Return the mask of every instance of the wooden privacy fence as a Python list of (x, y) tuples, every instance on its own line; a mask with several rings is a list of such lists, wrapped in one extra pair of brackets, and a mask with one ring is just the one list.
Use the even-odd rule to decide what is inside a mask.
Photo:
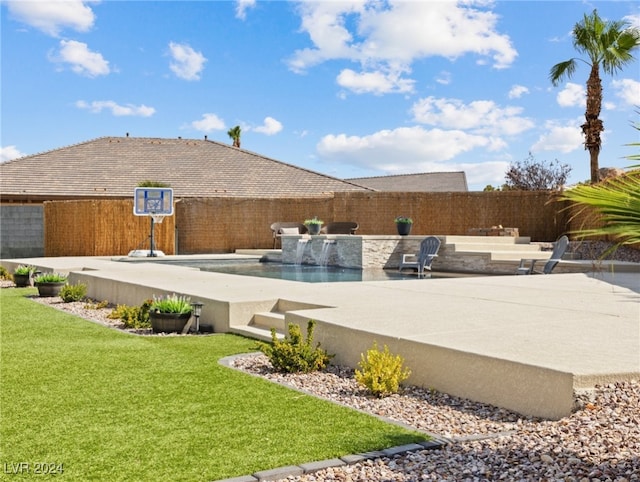
[[(369, 235), (396, 235), (395, 217), (399, 215), (412, 217), (414, 221), (412, 235), (467, 235), (472, 228), (484, 228), (499, 225), (518, 228), (520, 236), (529, 236), (534, 241), (552, 241), (572, 229), (568, 222), (570, 214), (565, 208), (567, 203), (555, 201), (554, 193), (514, 191), (507, 192), (426, 193), (357, 192), (347, 193), (330, 193), (313, 197), (289, 198), (239, 198), (233, 197), (180, 199), (175, 206), (175, 216), (165, 218), (164, 222), (155, 226), (155, 248), (167, 254), (194, 254), (232, 252), (237, 249), (263, 249), (272, 247), (273, 241), (270, 224), (280, 221), (300, 222), (316, 216), (326, 223), (336, 221), (357, 221), (360, 227), (356, 234)], [(54, 201), (45, 203), (45, 256), (102, 255), (124, 255), (136, 248), (149, 249), (150, 218), (133, 216), (133, 199), (116, 200)]]
[[(125, 255), (135, 249), (149, 249), (150, 218), (133, 215), (133, 199), (120, 200), (53, 201), (44, 203), (44, 219), (45, 257), (64, 256), (98, 256)], [(175, 254), (175, 217), (166, 217), (162, 223), (154, 225), (155, 248), (169, 254)]]

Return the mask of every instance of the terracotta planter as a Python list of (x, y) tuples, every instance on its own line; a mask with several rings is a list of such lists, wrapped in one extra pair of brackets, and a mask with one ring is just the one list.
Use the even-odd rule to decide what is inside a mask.
[(62, 282), (39, 282), (35, 283), (39, 293), (39, 296), (44, 297), (52, 297), (59, 296), (60, 291), (66, 283), (66, 281)]
[(412, 223), (396, 223), (398, 234), (403, 236), (405, 235), (409, 235), (411, 231), (412, 225)]
[(191, 316), (190, 313), (183, 314), (177, 313), (168, 313), (150, 312), (149, 314), (153, 332), (158, 333), (181, 333), (185, 326)]

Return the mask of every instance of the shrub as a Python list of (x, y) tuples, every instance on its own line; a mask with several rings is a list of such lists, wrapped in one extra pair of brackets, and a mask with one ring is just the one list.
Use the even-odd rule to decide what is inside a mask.
[(378, 350), (377, 342), (374, 342), (373, 348), (367, 351), (366, 357), (362, 354), (359, 364), (360, 370), (355, 369), (355, 378), (358, 383), (364, 386), (374, 395), (378, 397), (382, 397), (393, 394), (398, 392), (401, 383), (408, 378), (411, 373), (409, 369), (403, 367), (404, 359), (399, 355), (392, 355), (389, 350), (388, 346), (385, 345), (383, 351)]
[(97, 301), (91, 300), (85, 304), (84, 307), (86, 309), (93, 309), (97, 310), (99, 309), (106, 308), (110, 305), (109, 304), (108, 300)]
[(111, 319), (120, 319), (124, 324), (126, 328), (132, 328), (136, 329), (143, 328), (151, 328), (151, 323), (149, 317), (149, 313), (150, 307), (153, 301), (151, 300), (146, 300), (140, 307), (136, 306), (118, 305), (107, 317)]
[(37, 268), (35, 266), (29, 265), (20, 265), (14, 270), (14, 274), (23, 275), (31, 275), (35, 272)]
[(266, 343), (258, 342), (258, 349), (264, 353), (269, 359), (275, 370), (284, 373), (307, 373), (324, 369), (334, 355), (329, 355), (318, 343), (315, 348), (312, 347), (313, 333), (316, 321), (310, 319), (307, 326), (307, 337), (303, 340), (300, 327), (296, 324), (290, 323), (288, 327), (288, 337), (283, 340), (278, 340), (275, 329), (271, 329), (272, 337), (272, 344)]
[(37, 276), (34, 280), (37, 283), (61, 282), (65, 282), (67, 280), (67, 276), (63, 274), (57, 273), (44, 273)]
[(191, 308), (190, 298), (184, 296), (180, 296), (174, 294), (156, 298), (155, 295), (150, 307), (151, 311), (156, 311), (162, 313), (175, 313), (184, 314), (191, 313), (192, 307)]
[(11, 279), (11, 275), (10, 274), (6, 268), (2, 266), (0, 266), (0, 279), (6, 280)]
[(83, 300), (86, 295), (87, 289), (87, 285), (81, 283), (77, 283), (79, 284), (71, 285), (67, 284), (61, 288), (59, 295), (65, 303), (79, 301)]

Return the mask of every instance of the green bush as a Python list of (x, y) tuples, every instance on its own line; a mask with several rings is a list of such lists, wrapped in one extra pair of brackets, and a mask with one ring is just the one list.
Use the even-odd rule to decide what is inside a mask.
[(384, 397), (398, 392), (401, 383), (410, 376), (410, 370), (403, 367), (404, 359), (399, 355), (393, 355), (389, 352), (389, 348), (385, 344), (383, 352), (378, 349), (377, 342), (374, 342), (373, 348), (367, 351), (366, 357), (361, 353), (361, 360), (358, 364), (360, 368), (355, 370), (355, 378), (358, 383), (364, 386), (374, 395), (378, 397)]
[(23, 275), (33, 275), (37, 269), (35, 266), (29, 265), (20, 265), (14, 270), (14, 274)]
[(96, 310), (106, 308), (110, 305), (108, 300), (97, 301), (93, 300), (89, 300), (84, 306), (85, 309), (94, 309)]
[(2, 266), (0, 266), (0, 279), (6, 280), (10, 280), (11, 279), (11, 275), (10, 274), (6, 268)]
[(272, 343), (268, 343), (258, 342), (258, 349), (264, 353), (269, 359), (275, 370), (285, 373), (307, 373), (324, 369), (334, 355), (329, 355), (325, 350), (321, 348), (319, 342), (315, 348), (312, 347), (313, 333), (316, 321), (310, 319), (307, 326), (307, 337), (303, 340), (300, 327), (296, 324), (290, 323), (288, 327), (288, 337), (283, 340), (278, 340), (275, 329), (271, 329), (272, 337)]
[(87, 289), (87, 285), (85, 284), (79, 283), (74, 285), (67, 284), (61, 288), (59, 295), (65, 303), (79, 301), (83, 300), (86, 295)]
[(58, 273), (44, 273), (37, 276), (34, 280), (37, 283), (61, 282), (65, 282), (67, 279), (67, 275), (62, 274)]
[(162, 313), (175, 313), (184, 314), (191, 313), (192, 310), (190, 298), (183, 296), (179, 296), (175, 294), (167, 295), (163, 297), (154, 297), (150, 307), (151, 311), (156, 311)]
[(136, 329), (145, 328), (151, 328), (151, 323), (149, 317), (149, 311), (153, 300), (147, 300), (140, 306), (136, 306), (118, 305), (107, 317), (111, 319), (120, 319), (124, 324), (126, 328), (132, 328)]

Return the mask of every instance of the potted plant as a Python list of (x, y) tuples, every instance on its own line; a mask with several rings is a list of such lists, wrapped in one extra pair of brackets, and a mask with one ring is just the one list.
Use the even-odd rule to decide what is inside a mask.
[(67, 283), (67, 275), (58, 273), (44, 273), (38, 275), (34, 278), (34, 282), (41, 297), (51, 297), (58, 296), (62, 287)]
[(18, 287), (25, 287), (33, 285), (33, 278), (36, 271), (36, 267), (31, 265), (19, 265), (14, 271), (13, 276), (13, 280), (17, 288)]
[(412, 218), (404, 216), (398, 216), (394, 219), (397, 227), (398, 235), (408, 235), (410, 234), (413, 222)]
[(316, 215), (314, 218), (305, 220), (304, 223), (307, 227), (309, 234), (314, 235), (315, 235), (319, 234), (323, 224), (323, 220), (318, 219)]
[(153, 332), (157, 333), (162, 332), (182, 332), (191, 315), (192, 307), (190, 298), (173, 294), (160, 297), (154, 296), (149, 309), (149, 316)]

